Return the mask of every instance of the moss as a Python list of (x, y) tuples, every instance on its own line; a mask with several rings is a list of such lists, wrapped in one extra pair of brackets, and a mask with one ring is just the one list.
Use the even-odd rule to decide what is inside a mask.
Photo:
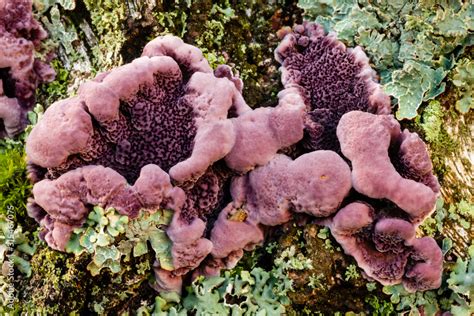
[(80, 264), (75, 264), (71, 257), (48, 248), (43, 248), (31, 259), (31, 265), (33, 272), (32, 277), (24, 287), (20, 293), (20, 300), (23, 312), (46, 314), (55, 314), (62, 313), (67, 314), (71, 312), (80, 310), (85, 305), (86, 292), (85, 283), (79, 281), (84, 278), (85, 273)]
[[(259, 2), (230, 4), (226, 1), (219, 1), (219, 5), (214, 4), (211, 8), (211, 12), (215, 12), (211, 20), (204, 23), (204, 30), (193, 30), (186, 35), (192, 37), (198, 35), (196, 44), (205, 50), (208, 56), (218, 60), (214, 63), (226, 62), (235, 68), (239, 73), (244, 82), (244, 97), (251, 107), (266, 106), (275, 104), (277, 92), (281, 89), (278, 67), (273, 58), (273, 52), (278, 44), (278, 40), (275, 34), (280, 27), (298, 22), (294, 14), (299, 12), (292, 4), (282, 4), (275, 7), (266, 6)], [(196, 26), (191, 23), (190, 27)]]
[(6, 215), (8, 211), (11, 215), (11, 210), (16, 217), (26, 217), (26, 202), (31, 190), (31, 185), (26, 174), (26, 155), (23, 147), (21, 143), (9, 142), (11, 143), (4, 142), (0, 144), (0, 213)]
[(402, 122), (403, 127), (419, 134), (427, 145), (433, 165), (434, 171), (440, 183), (443, 196), (447, 202), (451, 203), (465, 199), (468, 200), (473, 196), (474, 192), (472, 180), (474, 176), (473, 172), (474, 168), (473, 162), (469, 158), (469, 152), (473, 145), (472, 138), (472, 127), (474, 123), (474, 115), (472, 111), (465, 114), (459, 113), (455, 108), (455, 104), (457, 100), (457, 92), (453, 85), (448, 83), (445, 92), (436, 100), (430, 102), (423, 107), (420, 115), (412, 122)]
[(40, 87), (40, 91), (38, 91), (38, 102), (42, 104), (46, 107), (57, 101), (68, 97), (68, 87), (71, 83), (71, 79), (70, 72), (66, 69), (64, 67), (62, 63), (59, 59), (54, 59), (51, 64), (55, 71), (56, 75), (55, 80), (47, 84)]
[[(124, 312), (138, 308), (142, 300), (152, 299), (156, 293), (148, 284), (153, 256), (147, 254), (139, 258), (132, 258), (122, 269), (119, 274), (113, 275), (105, 270), (93, 279), (86, 267), (90, 260), (90, 256), (84, 254), (77, 257), (52, 250), (44, 245), (31, 260), (32, 277), (28, 279), (18, 279), (16, 286), (19, 293), (19, 308), (22, 313), (27, 313), (51, 315), (75, 313), (80, 314), (90, 314), (99, 310), (108, 311), (101, 314), (117, 315)], [(138, 274), (136, 266), (140, 270)]]
[(456, 139), (451, 136), (446, 129), (444, 122), (448, 117), (459, 115), (452, 110), (446, 111), (439, 101), (432, 101), (422, 110), (422, 115), (417, 117), (415, 121), (417, 132), (421, 135), (428, 145), (435, 173), (441, 182), (443, 181), (443, 177), (447, 170), (447, 167), (445, 161), (446, 156), (453, 152), (459, 144)]

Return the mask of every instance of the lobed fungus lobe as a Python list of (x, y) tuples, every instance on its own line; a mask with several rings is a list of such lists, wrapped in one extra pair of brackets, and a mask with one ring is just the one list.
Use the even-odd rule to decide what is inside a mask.
[(337, 135), (341, 145), (341, 151), (352, 163), (352, 184), (355, 190), (371, 198), (380, 199), (387, 199), (393, 202), (410, 215), (411, 222), (420, 223), (433, 211), (439, 191), (439, 185), (436, 178), (432, 172), (432, 165), (425, 145), (417, 135), (406, 130), (401, 132), (399, 123), (391, 115), (376, 115), (359, 111), (352, 111), (342, 116), (337, 128)]
[[(42, 223), (48, 243), (54, 248), (63, 249), (64, 240), (58, 241), (48, 233), (61, 223), (69, 226), (70, 230), (82, 223), (92, 205), (110, 206), (133, 218), (140, 209), (154, 209), (166, 206), (174, 210), (175, 215), (168, 232), (173, 242), (173, 255), (175, 268), (183, 274), (198, 264), (211, 250), (210, 242), (202, 237), (205, 225), (202, 219), (214, 210), (222, 193), (223, 178), (212, 164), (223, 157), (234, 143), (232, 125), (227, 118), (227, 112), (239, 99), (233, 95), (239, 93), (234, 83), (227, 79), (215, 77), (199, 50), (173, 37), (161, 37), (153, 42), (146, 50), (155, 45), (166, 47), (165, 52), (172, 56), (143, 56), (126, 65), (99, 75), (94, 80), (81, 85), (77, 96), (53, 104), (28, 137), (26, 149), (30, 166), (30, 175), (36, 182), (33, 190), (34, 198), (29, 205), (30, 213)], [(108, 183), (102, 185), (104, 192), (93, 196), (90, 186), (102, 179)], [(60, 202), (47, 201), (47, 196), (56, 192)], [(157, 193), (161, 190), (171, 193), (161, 202)], [(179, 231), (187, 231), (189, 239), (185, 240), (179, 236)], [(182, 188), (172, 187), (170, 180), (176, 181)], [(74, 214), (69, 206), (77, 203), (77, 210)], [(93, 180), (84, 182), (86, 172)], [(153, 168), (160, 171), (151, 172)]]
[[(80, 87), (78, 96), (53, 104), (29, 136), (26, 148), (30, 164), (30, 174), (35, 183), (33, 190), (34, 198), (29, 205), (30, 214), (40, 222), (46, 240), (51, 247), (62, 250), (72, 230), (82, 224), (92, 205), (111, 207), (132, 218), (141, 210), (171, 209), (175, 213), (166, 233), (173, 244), (171, 250), (173, 270), (155, 263), (156, 289), (180, 291), (184, 275), (193, 270), (195, 274), (218, 275), (221, 269), (233, 267), (246, 251), (263, 242), (265, 228), (288, 222), (295, 212), (327, 219), (332, 232), (346, 252), (354, 256), (367, 275), (385, 284), (404, 283), (409, 290), (434, 288), (439, 282), (440, 268), (439, 247), (428, 238), (415, 239), (415, 227), (432, 211), (439, 188), (425, 146), (417, 135), (402, 130), (391, 115), (389, 100), (376, 82), (374, 73), (360, 48), (346, 49), (332, 34), (326, 35), (318, 25), (304, 24), (286, 35), (275, 55), (282, 64), (284, 90), (280, 92), (277, 107), (251, 110), (242, 97), (242, 81), (226, 66), (220, 66), (213, 72), (199, 50), (172, 36), (160, 37), (147, 44), (141, 57), (128, 64), (100, 75)], [(386, 199), (396, 204), (400, 212), (393, 214), (369, 205), (372, 199)], [(352, 203), (347, 199), (352, 187), (370, 201)], [(229, 184), (232, 201), (224, 194)], [(351, 166), (340, 156), (339, 151), (349, 160)], [(292, 152), (292, 159), (281, 152)]]
[(389, 285), (402, 283), (407, 290), (412, 292), (438, 288), (441, 284), (442, 264), (442, 253), (435, 240), (429, 237), (415, 238), (415, 225), (407, 221), (399, 218), (382, 216), (370, 205), (362, 202), (354, 202), (344, 207), (335, 215), (330, 224), (331, 233), (347, 254), (352, 255), (368, 277), (376, 280), (384, 285)]
[(129, 186), (125, 178), (112, 169), (101, 166), (87, 166), (75, 169), (53, 180), (45, 179), (35, 184), (33, 190), (34, 200), (30, 202), (28, 209), (30, 216), (34, 217), (43, 227), (42, 236), (52, 248), (64, 251), (74, 228), (82, 226), (90, 210), (91, 205), (98, 205), (104, 208), (114, 207), (120, 214), (135, 218), (141, 209), (155, 210), (164, 208), (179, 209), (184, 201), (184, 192), (180, 189), (172, 186), (168, 175), (156, 165), (148, 165), (143, 168), (140, 176), (133, 186)]

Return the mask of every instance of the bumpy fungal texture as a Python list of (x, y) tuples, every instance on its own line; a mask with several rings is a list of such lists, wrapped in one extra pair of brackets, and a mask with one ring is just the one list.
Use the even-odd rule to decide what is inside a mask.
[(151, 285), (156, 291), (161, 293), (164, 292), (175, 292), (181, 294), (183, 281), (181, 276), (176, 276), (173, 272), (162, 269), (155, 264), (153, 268), (155, 277), (155, 281)]
[(158, 165), (178, 183), (185, 183), (184, 187), (190, 198), (196, 194), (202, 198), (199, 204), (188, 200), (181, 215), (190, 220), (196, 216), (206, 215), (214, 209), (221, 193), (215, 186), (222, 187), (224, 181), (217, 179), (213, 170), (208, 171), (209, 167), (228, 153), (233, 145), (235, 136), (232, 124), (227, 118), (229, 108), (242, 106), (243, 100), (234, 84), (226, 78), (218, 78), (214, 76), (199, 50), (174, 37), (166, 36), (151, 42), (144, 51), (151, 55), (150, 49), (162, 42), (165, 48), (155, 54), (167, 53), (177, 58), (178, 63), (169, 56), (141, 57), (128, 64), (98, 76), (95, 80), (83, 84), (79, 89), (78, 96), (55, 103), (46, 112), (43, 119), (33, 130), (27, 142), (27, 152), (33, 173), (31, 178), (41, 178), (40, 173), (45, 173), (44, 177), (54, 179), (70, 170), (87, 165), (101, 165), (110, 167), (122, 175), (132, 184), (137, 178), (142, 166), (151, 163)]
[[(111, 206), (123, 213), (133, 216), (141, 209), (152, 209), (161, 204), (154, 199), (158, 190), (172, 190), (167, 175), (183, 190), (182, 200), (173, 207), (175, 214), (166, 232), (172, 242), (173, 271), (163, 274), (158, 266), (157, 279), (163, 278), (157, 286), (165, 288), (168, 281), (176, 285), (180, 277), (200, 265), (213, 248), (212, 242), (204, 237), (208, 218), (223, 207), (224, 188), (235, 171), (243, 172), (270, 161), (281, 148), (291, 145), (303, 137), (304, 102), (297, 88), (289, 88), (280, 93), (280, 102), (276, 108), (265, 108), (254, 111), (248, 107), (241, 95), (242, 81), (234, 75), (228, 66), (220, 66), (213, 72), (199, 50), (172, 36), (163, 36), (147, 44), (142, 56), (131, 63), (102, 74), (81, 86), (77, 96), (53, 104), (45, 113), (41, 121), (35, 126), (28, 139), (26, 149), (29, 161), (30, 176), (36, 183), (33, 190), (34, 198), (30, 203), (30, 215), (42, 223), (48, 244), (62, 250), (72, 228), (82, 225), (91, 205)], [(124, 189), (116, 190), (114, 185), (106, 195), (109, 202), (96, 198), (90, 200), (86, 188), (82, 183), (84, 170), (99, 175), (105, 166), (110, 174), (111, 182)], [(240, 248), (219, 260), (227, 266), (234, 264), (243, 253)], [(147, 172), (148, 163), (164, 172), (156, 174)], [(47, 200), (48, 195), (60, 196), (60, 192), (65, 192), (60, 201)], [(259, 243), (263, 237), (261, 231), (253, 243)], [(63, 233), (62, 240), (56, 232), (61, 229)], [(229, 163), (232, 171), (222, 158), (235, 163)], [(126, 185), (135, 182), (133, 188)], [(258, 131), (259, 137), (253, 137)]]
[(355, 202), (346, 206), (337, 213), (329, 224), (332, 234), (347, 254), (353, 256), (359, 265), (365, 272), (367, 276), (376, 280), (384, 285), (403, 283), (404, 287), (411, 292), (438, 288), (441, 284), (442, 266), (442, 251), (431, 237), (415, 238), (415, 225), (402, 219), (380, 216), (370, 205), (360, 202)]
[[(43, 236), (52, 248), (63, 250), (72, 230), (83, 223), (92, 206), (111, 207), (133, 218), (143, 209), (169, 208), (175, 213), (166, 233), (172, 243), (171, 250), (173, 271), (155, 264), (156, 289), (163, 291), (180, 291), (186, 274), (193, 270), (195, 275), (218, 275), (221, 269), (233, 267), (244, 253), (263, 242), (265, 226), (279, 225), (290, 220), (293, 212), (303, 212), (316, 217), (326, 217), (334, 215), (352, 187), (371, 198), (388, 198), (409, 214), (411, 222), (400, 218), (387, 217), (385, 211), (362, 210), (355, 222), (346, 222), (346, 215), (336, 215), (330, 227), (339, 236), (345, 250), (359, 258), (358, 262), (377, 279), (389, 284), (403, 281), (410, 290), (431, 288), (437, 284), (439, 262), (435, 245), (414, 238), (414, 228), (432, 209), (439, 188), (424, 143), (415, 135), (401, 130), (389, 115), (376, 115), (390, 112), (389, 100), (374, 80), (375, 75), (361, 49), (347, 49), (331, 35), (326, 36), (319, 26), (305, 23), (286, 36), (275, 55), (283, 65), (284, 90), (280, 92), (278, 106), (251, 110), (242, 97), (242, 81), (226, 66), (220, 66), (213, 72), (199, 50), (172, 36), (159, 37), (146, 45), (142, 56), (131, 63), (102, 74), (81, 86), (77, 96), (53, 104), (30, 134), (26, 147), (31, 178), (35, 183), (28, 211), (43, 227)], [(308, 152), (294, 159), (278, 153), (301, 140)], [(353, 171), (338, 154), (340, 150), (351, 160)], [(230, 200), (224, 192), (230, 182), (233, 201), (224, 207)], [(353, 120), (347, 119), (359, 113), (367, 115)], [(337, 134), (341, 142), (341, 150), (336, 135), (336, 125), (341, 118)], [(409, 185), (408, 193), (403, 191), (407, 181)], [(363, 243), (358, 249), (354, 239)], [(350, 112), (356, 108), (367, 112)], [(423, 251), (425, 243), (431, 251)]]
[(173, 243), (172, 249), (173, 265), (176, 271), (173, 271), (174, 275), (183, 275), (197, 267), (212, 250), (212, 244), (207, 238), (202, 238), (206, 225), (204, 221), (199, 218), (195, 218), (190, 224), (182, 219), (178, 211), (173, 217), (173, 219), (167, 231), (169, 237)]
[(407, 272), (403, 280), (403, 284), (406, 289), (411, 292), (420, 291), (439, 288), (441, 284), (441, 273), (443, 266), (443, 256), (441, 250), (434, 239), (429, 237), (423, 237), (414, 241), (412, 245), (413, 249), (413, 252), (410, 258), (409, 264), (411, 267)]
[(151, 41), (144, 47), (142, 55), (150, 57), (157, 56), (168, 56), (172, 58), (183, 68), (185, 76), (187, 75), (189, 80), (190, 75), (195, 72), (211, 73), (212, 69), (209, 65), (207, 61), (203, 56), (201, 51), (196, 47), (184, 43), (180, 38), (169, 35), (161, 36)]
[(214, 247), (211, 253), (213, 259), (206, 262), (202, 268), (204, 274), (213, 275), (223, 267), (227, 267), (229, 259), (243, 250), (250, 250), (263, 241), (262, 226), (274, 226), (290, 221), (293, 212), (303, 212), (316, 217), (326, 217), (336, 212), (338, 208), (351, 189), (350, 168), (339, 155), (331, 151), (315, 151), (301, 156), (294, 160), (282, 154), (277, 155), (265, 165), (257, 168), (243, 176), (233, 179), (231, 189), (233, 200), (220, 214), (212, 229), (210, 238)]
[(376, 81), (376, 73), (371, 68), (367, 57), (360, 47), (353, 48), (346, 48), (344, 44), (337, 40), (334, 33), (326, 34), (322, 27), (315, 23), (305, 23), (301, 25), (297, 25), (291, 30), (282, 30), (280, 34), (284, 38), (276, 50), (275, 55), (276, 60), (282, 64), (282, 83), (286, 88), (298, 86), (307, 101), (307, 114), (305, 118), (305, 136), (302, 142), (303, 147), (308, 151), (323, 149), (339, 151), (338, 141), (335, 134), (338, 121), (343, 114), (355, 110), (367, 111), (371, 113), (384, 114), (390, 114), (390, 100)]
[(35, 90), (40, 83), (53, 80), (55, 75), (52, 68), (35, 57), (35, 51), (47, 34), (38, 22), (33, 18), (31, 0), (16, 0), (10, 1), (0, 0), (0, 138), (13, 136), (21, 132), (27, 124), (26, 113), (34, 107), (35, 97)]
[[(101, 166), (85, 166), (68, 172), (54, 180), (45, 179), (35, 184), (33, 188), (34, 201), (30, 201), (28, 208), (29, 212), (43, 227), (42, 236), (51, 247), (62, 251), (70, 238), (73, 229), (82, 225), (93, 206), (97, 205), (106, 208), (113, 207), (123, 215), (127, 215), (132, 218), (136, 217), (141, 209), (157, 210), (161, 208), (180, 209), (184, 201), (184, 192), (180, 189), (172, 186), (168, 175), (156, 165), (147, 165), (142, 168), (141, 174), (133, 186), (129, 186), (125, 178), (112, 169)], [(41, 207), (42, 213), (36, 211)]]
[(352, 163), (352, 184), (355, 190), (371, 198), (380, 199), (387, 199), (393, 202), (408, 214), (412, 223), (420, 223), (433, 211), (439, 190), (439, 185), (436, 178), (433, 174), (431, 162), (425, 145), (417, 135), (406, 130), (402, 133), (398, 122), (390, 115), (376, 115), (359, 111), (354, 111), (343, 115), (337, 128), (337, 136), (340, 142), (342, 152)]
[[(55, 103), (46, 111), (42, 120), (35, 126), (28, 139), (26, 149), (29, 160), (30, 177), (39, 182), (34, 185), (34, 199), (30, 204), (31, 215), (41, 221), (43, 216), (48, 219), (43, 226), (54, 231), (53, 225), (67, 224), (73, 227), (81, 224), (88, 212), (88, 206), (101, 201), (95, 200), (87, 202), (74, 216), (75, 222), (59, 221), (51, 215), (51, 207), (42, 200), (47, 198), (41, 187), (64, 178), (71, 178), (84, 168), (109, 168), (125, 191), (112, 191), (107, 197), (113, 200), (113, 207), (133, 217), (141, 209), (152, 209), (157, 207), (157, 192), (164, 189), (170, 189), (169, 176), (180, 186), (181, 197), (173, 207), (175, 214), (167, 232), (172, 242), (173, 276), (179, 277), (199, 265), (212, 249), (211, 242), (203, 237), (206, 217), (218, 207), (223, 195), (223, 187), (231, 173), (228, 168), (213, 164), (224, 157), (231, 149), (235, 141), (234, 124), (227, 118), (231, 109), (235, 112), (247, 107), (235, 83), (227, 78), (219, 78), (214, 75), (199, 50), (174, 37), (164, 36), (153, 41), (145, 48), (144, 56), (128, 64), (98, 76), (80, 87), (78, 96)], [(58, 213), (68, 213), (68, 200), (83, 200), (74, 194), (63, 196), (63, 203), (53, 209)], [(148, 164), (163, 170), (163, 174), (148, 173)], [(63, 248), (63, 241), (58, 242), (47, 236), (52, 247)], [(135, 183), (138, 193), (127, 187), (126, 182)]]

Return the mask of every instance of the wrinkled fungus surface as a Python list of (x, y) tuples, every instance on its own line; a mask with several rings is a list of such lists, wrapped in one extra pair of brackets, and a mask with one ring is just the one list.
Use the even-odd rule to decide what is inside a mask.
[[(166, 36), (149, 43), (157, 46), (160, 41), (174, 49), (170, 55), (180, 57), (176, 60), (168, 56), (141, 57), (131, 63), (99, 76), (94, 80), (86, 83), (79, 88), (78, 96), (55, 103), (46, 112), (43, 119), (33, 130), (27, 142), (27, 152), (33, 172), (32, 177), (37, 179), (42, 167), (46, 178), (53, 179), (77, 168), (88, 165), (101, 165), (112, 168), (132, 183), (136, 180), (142, 167), (148, 164), (155, 164), (170, 174), (174, 181), (188, 184), (185, 189), (199, 191), (200, 203), (191, 200), (187, 201), (183, 216), (188, 218), (207, 213), (215, 207), (220, 184), (214, 172), (205, 173), (213, 163), (222, 158), (230, 149), (234, 142), (231, 122), (226, 119), (228, 110), (234, 105), (234, 94), (238, 93), (233, 83), (226, 79), (221, 79), (214, 76), (199, 50), (171, 36)], [(204, 71), (192, 73), (194, 68)], [(148, 45), (144, 51), (150, 50)]]
[[(242, 98), (243, 83), (228, 66), (222, 65), (212, 71), (200, 50), (173, 36), (161, 36), (146, 45), (141, 57), (128, 64), (102, 74), (81, 86), (77, 96), (52, 104), (30, 134), (26, 147), (34, 197), (29, 201), (28, 212), (43, 227), (42, 235), (52, 248), (63, 250), (74, 228), (81, 226), (93, 206), (111, 207), (133, 219), (142, 210), (170, 209), (175, 212), (166, 232), (171, 242), (172, 270), (156, 261), (154, 268), (156, 281), (152, 286), (159, 291), (181, 291), (185, 275), (219, 275), (221, 269), (234, 267), (244, 253), (262, 243), (268, 227), (287, 223), (295, 213), (305, 213), (327, 224), (346, 252), (353, 256), (368, 276), (384, 284), (403, 283), (409, 291), (430, 289), (439, 286), (441, 267), (441, 251), (432, 238), (415, 239), (415, 228), (432, 211), (439, 189), (425, 145), (417, 135), (400, 129), (398, 122), (390, 115), (389, 99), (381, 90), (361, 48), (348, 49), (331, 34), (326, 35), (319, 25), (307, 23), (287, 33), (276, 52), (276, 58), (282, 65), (284, 90), (279, 93), (277, 106), (251, 109)], [(352, 188), (378, 208), (359, 202), (347, 204), (354, 200)], [(387, 201), (397, 206), (381, 207)]]
[(0, 5), (0, 138), (13, 136), (21, 132), (27, 124), (26, 114), (35, 104), (35, 90), (40, 83), (53, 80), (55, 75), (52, 68), (35, 57), (35, 50), (39, 48), (40, 42), (47, 37), (47, 34), (38, 22), (33, 18), (31, 0), (15, 0), (11, 1), (1, 0)]
[(338, 41), (334, 33), (326, 34), (322, 26), (315, 23), (305, 23), (301, 25), (297, 25), (291, 30), (281, 30), (279, 35), (284, 38), (274, 53), (276, 60), (281, 63), (282, 83), (286, 88), (296, 86), (300, 87), (302, 94), (306, 99), (307, 105), (307, 114), (305, 118), (305, 136), (302, 143), (306, 151), (325, 149), (338, 151), (339, 147), (335, 132), (339, 120), (343, 114), (351, 111), (358, 110), (381, 114), (390, 114), (390, 100), (376, 81), (376, 74), (369, 64), (369, 60), (360, 47), (352, 48), (346, 48), (342, 42)]
[[(29, 214), (43, 225), (43, 236), (51, 247), (62, 250), (73, 228), (80, 226), (93, 206), (112, 207), (133, 218), (140, 209), (163, 207), (158, 203), (150, 204), (139, 198), (142, 191), (147, 192), (147, 183), (142, 177), (160, 178), (143, 172), (146, 165), (153, 166), (168, 174), (170, 179), (162, 179), (161, 186), (169, 186), (171, 180), (184, 192), (182, 204), (169, 206), (176, 212), (167, 232), (172, 242), (173, 280), (197, 267), (212, 249), (212, 243), (204, 237), (207, 217), (223, 208), (224, 188), (233, 172), (241, 172), (267, 163), (283, 147), (290, 145), (302, 138), (304, 104), (299, 94), (290, 89), (281, 92), (279, 105), (275, 108), (250, 109), (241, 96), (242, 83), (227, 66), (219, 66), (214, 74), (198, 49), (173, 36), (164, 36), (153, 40), (145, 48), (142, 56), (131, 63), (102, 74), (81, 86), (77, 96), (53, 104), (45, 113), (28, 138), (26, 149), (29, 161), (30, 178), (35, 182), (33, 193), (34, 197), (29, 204)], [(93, 195), (89, 186), (102, 179), (107, 182), (102, 193)], [(260, 138), (252, 140), (250, 136), (256, 128), (247, 122), (260, 122)], [(158, 273), (161, 268), (156, 266), (157, 276), (170, 277), (169, 273)], [(84, 184), (85, 173), (94, 181)], [(227, 156), (232, 163), (217, 162)], [(265, 141), (268, 146), (261, 146), (259, 140)]]
[(332, 234), (347, 254), (353, 256), (359, 265), (369, 277), (385, 285), (402, 283), (408, 291), (424, 290), (437, 288), (441, 285), (442, 262), (442, 253), (435, 240), (429, 237), (415, 238), (415, 225), (407, 221), (397, 218), (391, 218), (377, 215), (377, 211), (371, 206), (365, 203), (355, 202), (346, 206), (336, 214), (329, 225)]
[(316, 217), (326, 217), (336, 212), (342, 201), (348, 194), (351, 188), (350, 169), (344, 160), (337, 154), (331, 151), (315, 151), (301, 156), (294, 160), (284, 155), (278, 155), (267, 164), (252, 171), (246, 175), (233, 180), (231, 190), (234, 201), (225, 208), (221, 213), (211, 232), (211, 240), (214, 245), (211, 255), (216, 259), (222, 259), (243, 250), (250, 250), (263, 241), (262, 226), (273, 226), (282, 224), (290, 220), (293, 212), (299, 213), (303, 212)]

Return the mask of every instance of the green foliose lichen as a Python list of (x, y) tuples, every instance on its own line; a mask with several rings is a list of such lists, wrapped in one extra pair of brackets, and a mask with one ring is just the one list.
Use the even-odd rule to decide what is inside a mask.
[(76, 5), (75, 0), (33, 0), (33, 4), (35, 8), (39, 13), (43, 13), (55, 5), (59, 5), (65, 9), (66, 10), (74, 10), (74, 9)]
[(119, 273), (122, 268), (121, 261), (128, 262), (131, 256), (139, 257), (149, 252), (148, 244), (150, 244), (155, 254), (155, 258), (159, 261), (162, 268), (169, 270), (173, 269), (171, 254), (171, 243), (164, 230), (170, 223), (173, 212), (168, 210), (159, 210), (152, 213), (143, 210), (137, 218), (132, 220), (125, 216), (121, 215), (113, 208), (104, 209), (96, 205), (89, 214), (85, 224), (81, 227), (75, 229), (66, 247), (66, 251), (74, 253), (78, 256), (84, 253), (92, 254), (92, 261), (86, 266), (93, 276), (98, 275), (103, 268), (107, 268), (113, 273)]
[(138, 315), (228, 315), (281, 315), (285, 313), (286, 307), (290, 302), (287, 294), (292, 288), (292, 281), (287, 275), (289, 270), (303, 270), (306, 263), (298, 264), (293, 259), (291, 263), (287, 260), (295, 251), (290, 249), (276, 259), (274, 267), (269, 271), (259, 268), (254, 268), (250, 271), (246, 270), (225, 271), (222, 276), (210, 277), (206, 278), (202, 277), (197, 278), (188, 288), (185, 296), (181, 299), (175, 295), (164, 297), (157, 296), (153, 306), (143, 306), (137, 311)]
[(435, 211), (433, 215), (425, 220), (420, 227), (421, 230), (428, 235), (434, 235), (438, 233), (443, 233), (446, 225), (449, 222), (454, 223), (455, 226), (463, 229), (468, 232), (472, 230), (472, 226), (474, 221), (474, 203), (464, 200), (449, 205), (445, 205), (443, 198), (438, 198)]
[(469, 258), (465, 260), (458, 258), (456, 263), (451, 272), (447, 281), (449, 288), (458, 294), (463, 295), (470, 298), (472, 304), (474, 304), (473, 300), (474, 298), (473, 294), (474, 286), (474, 245), (471, 245), (468, 250)]
[(455, 104), (457, 110), (462, 113), (467, 113), (470, 109), (474, 109), (474, 61), (469, 58), (463, 58), (457, 62), (455, 67), (451, 73), (450, 78), (451, 81), (456, 88), (456, 92), (458, 99)]
[(9, 266), (15, 267), (20, 272), (27, 277), (31, 277), (31, 267), (29, 261), (28, 262), (29, 257), (33, 256), (36, 250), (36, 245), (32, 244), (30, 238), (30, 232), (24, 232), (22, 227), (18, 225), (15, 225), (14, 218), (11, 214), (6, 215), (0, 214), (0, 264), (5, 270), (9, 269)]
[[(472, 32), (474, 27), (472, 21), (474, 6), (471, 1), (408, 1), (398, 0), (394, 1), (342, 0), (327, 0), (321, 1), (299, 0), (299, 6), (303, 8), (308, 18), (322, 24), (326, 29), (337, 32), (338, 38), (350, 46), (359, 45), (363, 47), (380, 76), (386, 92), (398, 99), (398, 110), (396, 114), (398, 119), (412, 119), (417, 116), (417, 111), (422, 102), (433, 99), (445, 90), (445, 77), (464, 48), (472, 44), (474, 38)], [(465, 108), (465, 100), (461, 107)]]
[[(18, 284), (20, 310), (25, 313), (37, 312), (41, 314), (76, 313), (106, 313), (117, 314), (128, 303), (152, 293), (147, 281), (151, 278), (151, 264), (157, 259), (162, 266), (171, 268), (170, 242), (164, 232), (171, 219), (172, 211), (160, 210), (152, 213), (147, 211), (141, 212), (137, 218), (132, 220), (120, 214), (112, 208), (105, 209), (95, 206), (83, 226), (75, 230), (66, 248), (74, 254), (61, 253), (50, 249), (44, 243), (31, 260), (31, 278)], [(149, 244), (153, 250), (148, 249)]]
[(42, 42), (43, 50), (50, 53), (53, 52), (57, 58), (52, 61), (51, 64), (56, 72), (56, 76), (55, 80), (47, 85), (43, 85), (38, 92), (38, 98), (45, 107), (58, 100), (73, 95), (79, 84), (90, 76), (93, 72), (91, 63), (86, 46), (83, 39), (88, 37), (83, 35), (86, 32), (88, 24), (81, 22), (82, 24), (76, 25), (71, 17), (75, 14), (65, 14), (57, 4), (52, 3), (50, 8), (44, 12), (41, 11), (41, 7), (36, 10), (40, 12), (38, 18), (48, 32), (48, 38)]

